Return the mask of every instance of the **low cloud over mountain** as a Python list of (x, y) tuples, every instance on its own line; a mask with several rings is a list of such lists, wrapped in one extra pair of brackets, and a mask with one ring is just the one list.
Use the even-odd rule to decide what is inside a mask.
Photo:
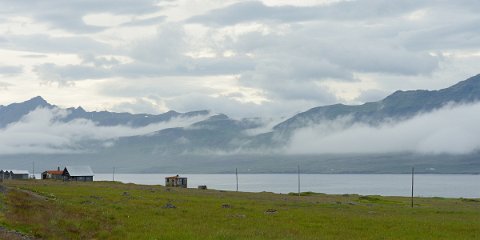
[[(194, 164), (196, 170), (211, 167), (219, 171), (234, 161), (246, 162), (255, 158), (255, 166), (274, 166), (276, 161), (290, 162), (294, 161), (306, 161), (312, 165), (312, 171), (320, 171), (319, 163), (337, 168), (343, 163), (340, 171), (345, 171), (355, 164), (365, 164), (360, 171), (385, 171), (395, 169), (408, 162), (421, 163), (434, 169), (447, 164), (453, 172), (462, 171), (480, 171), (480, 162), (474, 160), (480, 149), (480, 133), (476, 126), (480, 119), (480, 74), (448, 88), (435, 91), (416, 90), (412, 91), (398, 91), (380, 101), (348, 106), (339, 104), (314, 108), (296, 115), (274, 126), (275, 120), (264, 120), (260, 118), (235, 119), (223, 114), (213, 114), (207, 111), (180, 113), (173, 111), (157, 115), (106, 112), (89, 112), (80, 107), (63, 109), (49, 103), (39, 96), (25, 102), (0, 107), (0, 159), (34, 159), (41, 155), (67, 161), (74, 159), (100, 165), (114, 160), (136, 171), (155, 166), (159, 168), (181, 164)], [(372, 156), (382, 163), (375, 165), (367, 161)], [(450, 165), (456, 166), (455, 171)]]

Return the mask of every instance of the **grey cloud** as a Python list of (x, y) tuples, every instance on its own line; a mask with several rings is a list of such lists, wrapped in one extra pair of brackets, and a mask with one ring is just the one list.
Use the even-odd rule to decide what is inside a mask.
[(269, 88), (270, 93), (278, 98), (286, 100), (290, 100), (301, 99), (308, 100), (316, 102), (321, 105), (332, 104), (338, 101), (337, 97), (327, 89), (323, 87), (319, 86), (313, 82), (299, 82), (289, 81), (287, 82), (283, 82), (279, 84), (274, 84), (273, 83), (274, 87)]
[(423, 1), (392, 1), (369, 0), (365, 1), (344, 1), (325, 6), (321, 5), (317, 6), (300, 7), (296, 6), (267, 6), (261, 2), (257, 1), (250, 1), (233, 4), (224, 8), (213, 10), (206, 14), (190, 18), (187, 22), (203, 23), (217, 25), (230, 25), (244, 22), (261, 21), (268, 21), (293, 22), (315, 20), (325, 19), (350, 20), (362, 20), (383, 17), (394, 17), (398, 15), (412, 10), (420, 6), (424, 5)]
[(254, 67), (253, 63), (251, 63), (249, 59), (240, 57), (207, 59), (194, 59), (185, 57), (178, 61), (168, 61), (163, 64), (152, 62), (154, 63), (146, 62), (137, 62), (119, 65), (112, 69), (112, 74), (124, 77), (154, 77), (177, 76), (203, 76), (226, 75), (238, 74), (244, 71), (253, 69)]
[[(246, 95), (242, 92), (237, 92), (226, 94), (218, 94), (218, 90), (211, 88), (207, 85), (202, 84), (202, 80), (197, 78), (189, 79), (183, 79), (181, 76), (176, 78), (162, 78), (158, 79), (152, 78), (147, 79), (141, 78), (135, 80), (135, 82), (124, 81), (116, 82), (111, 81), (102, 83), (98, 91), (103, 95), (115, 97), (123, 97), (136, 98), (139, 96), (146, 96), (155, 103), (174, 110), (184, 112), (195, 110), (211, 110), (217, 113), (224, 113), (230, 116), (241, 118), (246, 116), (253, 117), (259, 116), (263, 117), (280, 116), (286, 117), (316, 106), (320, 103), (331, 103), (335, 102), (335, 96), (326, 90), (313, 85), (303, 86), (299, 86), (293, 82), (284, 88), (286, 98), (282, 94), (266, 93), (270, 101), (264, 102), (260, 104), (239, 101), (238, 98), (245, 99)], [(114, 110), (121, 110), (124, 105), (117, 105)], [(123, 111), (135, 108), (128, 104)], [(152, 106), (156, 109), (159, 106)], [(279, 89), (282, 85), (278, 84)], [(150, 106), (144, 106), (145, 109)], [(291, 93), (287, 93), (290, 89)], [(142, 104), (142, 101), (137, 102)]]
[[(177, 96), (180, 96), (186, 93), (196, 92), (207, 95), (216, 93), (212, 89), (202, 86), (200, 80), (196, 79), (168, 78), (139, 78), (134, 81), (109, 81), (100, 84), (98, 91), (102, 94), (109, 96), (117, 96), (133, 98), (140, 96), (158, 96), (164, 98), (173, 98)], [(199, 108), (185, 109), (191, 111)], [(183, 110), (182, 108), (177, 110)]]
[(139, 61), (145, 62), (169, 64), (182, 58), (183, 54), (188, 50), (188, 44), (186, 40), (186, 34), (182, 25), (173, 23), (166, 23), (157, 27), (156, 34), (152, 37), (144, 39), (133, 46), (129, 53), (129, 55)]
[(112, 53), (113, 49), (108, 45), (97, 41), (90, 37), (77, 36), (69, 37), (52, 37), (45, 34), (38, 34), (36, 35), (10, 35), (6, 36), (6, 41), (0, 42), (0, 47), (7, 49), (45, 53), (74, 53), (72, 54), (90, 53), (101, 54)]
[(57, 109), (43, 109), (39, 108), (23, 117), (20, 121), (9, 125), (5, 128), (0, 130), (0, 155), (38, 153), (42, 154), (71, 153), (77, 153), (91, 151), (82, 144), (86, 141), (102, 141), (115, 139), (120, 137), (142, 135), (167, 128), (178, 127), (185, 127), (205, 119), (209, 116), (200, 116), (189, 118), (177, 118), (167, 122), (163, 122), (138, 128), (134, 128), (127, 126), (118, 126), (108, 127), (98, 126), (89, 120), (81, 119), (68, 122), (58, 122), (57, 120), (67, 115), (68, 111)]
[(369, 89), (371, 90), (362, 91), (359, 96), (354, 100), (361, 103), (362, 103), (379, 101), (386, 97), (389, 93), (386, 92), (378, 89)]
[(147, 99), (141, 98), (135, 98), (134, 101), (128, 102), (124, 102), (114, 105), (111, 109), (111, 110), (119, 112), (140, 113), (144, 113), (159, 114), (165, 112), (164, 105), (163, 107), (163, 102), (159, 99), (155, 97), (148, 97)]
[(22, 57), (27, 58), (46, 58), (47, 56), (48, 55), (40, 54), (25, 54), (27, 55), (22, 55)]
[(82, 33), (97, 32), (106, 29), (106, 27), (94, 26), (89, 25), (85, 24), (80, 15), (76, 16), (72, 16), (72, 12), (57, 12), (48, 14), (37, 16), (37, 19), (44, 22), (48, 22), (50, 25), (70, 31)]
[(109, 77), (134, 78), (145, 77), (177, 77), (181, 76), (190, 77), (223, 75), (229, 75), (238, 74), (244, 71), (253, 69), (253, 64), (243, 58), (234, 58), (206, 59), (193, 59), (187, 58), (182, 62), (171, 62), (170, 65), (162, 65), (157, 63), (137, 62), (122, 64), (114, 60), (110, 60), (99, 58), (86, 60), (87, 62), (94, 63), (95, 67), (86, 64), (78, 65), (58, 65), (50, 63), (42, 64), (35, 67), (34, 70), (41, 79), (54, 82), (71, 82), (89, 79), (101, 79)]
[(235, 118), (254, 117), (268, 118), (274, 116), (279, 119), (288, 117), (301, 111), (307, 110), (312, 107), (317, 106), (318, 102), (299, 99), (293, 99), (274, 98), (267, 102), (262, 103), (261, 105), (250, 102), (241, 102), (230, 96), (221, 96), (215, 97), (204, 94), (199, 91), (195, 91), (193, 92), (185, 93), (164, 100), (166, 105), (170, 109), (174, 109), (180, 111), (190, 111), (193, 109), (205, 109), (210, 110), (215, 113), (223, 113)]
[[(469, 19), (465, 20), (460, 17), (455, 17), (452, 23), (446, 25), (442, 25), (431, 28), (425, 29), (415, 32), (408, 32), (400, 36), (405, 39), (405, 46), (410, 49), (417, 50), (421, 49), (434, 50), (438, 51), (439, 50), (464, 49), (473, 48), (477, 49), (479, 47), (480, 39), (480, 17), (476, 17), (473, 21)], [(460, 22), (456, 18), (462, 19)]]
[(41, 79), (48, 82), (56, 82), (62, 85), (68, 85), (73, 84), (74, 81), (90, 79), (98, 79), (107, 77), (111, 76), (110, 72), (103, 68), (92, 67), (79, 65), (73, 65), (59, 66), (51, 63), (47, 63), (35, 67), (34, 70)]
[(0, 90), (8, 90), (8, 88), (12, 86), (12, 84), (4, 82), (0, 82)]
[(23, 72), (23, 67), (19, 66), (12, 66), (0, 65), (0, 75), (15, 75), (19, 74)]
[(343, 47), (343, 49), (332, 49), (325, 51), (329, 54), (328, 59), (335, 63), (355, 71), (362, 72), (378, 72), (399, 74), (406, 75), (429, 74), (438, 67), (440, 58), (431, 55), (425, 52), (410, 52), (400, 48), (394, 48), (380, 44), (376, 46), (366, 43), (363, 45), (351, 46), (351, 45)]
[(85, 64), (92, 64), (96, 67), (110, 67), (118, 65), (121, 63), (117, 58), (113, 57), (108, 58), (100, 56), (97, 56), (91, 53), (89, 53), (81, 55), (82, 61)]
[(143, 14), (155, 12), (161, 9), (157, 4), (158, 0), (108, 0), (104, 1), (86, 0), (79, 0), (67, 1), (55, 0), (37, 1), (33, 0), (17, 1), (0, 1), (3, 10), (0, 10), (1, 13), (7, 16), (32, 16), (36, 21), (45, 22), (56, 28), (60, 28), (68, 31), (77, 32), (93, 32), (101, 30), (105, 28), (87, 25), (83, 22), (82, 17), (88, 14), (100, 13), (123, 14)]
[[(243, 35), (235, 42), (230, 43), (229, 48), (255, 53), (261, 63), (271, 61), (282, 62), (288, 68), (299, 70), (293, 72), (295, 76), (301, 76), (312, 72), (318, 78), (326, 78), (330, 77), (350, 80), (353, 71), (364, 72), (381, 72), (410, 75), (429, 74), (438, 67), (439, 57), (432, 56), (425, 51), (409, 51), (402, 47), (402, 43), (390, 36), (373, 36), (369, 34), (388, 31), (388, 26), (375, 28), (364, 27), (354, 25), (321, 24), (312, 24), (291, 26), (289, 34), (264, 34), (256, 32)], [(308, 71), (307, 66), (313, 66)]]
[(165, 16), (157, 16), (159, 17), (154, 17), (138, 20), (133, 20), (124, 24), (121, 25), (124, 26), (130, 26), (128, 27), (135, 26), (145, 26), (156, 25), (165, 22), (166, 18)]
[[(317, 99), (319, 104), (325, 104), (332, 103), (335, 99), (334, 95), (322, 89), (315, 83), (330, 79), (338, 81), (355, 81), (354, 72), (380, 73), (406, 75), (428, 75), (437, 68), (441, 59), (422, 52), (411, 52), (401, 48), (393, 47), (385, 41), (370, 38), (356, 33), (350, 38), (340, 34), (328, 35), (329, 30), (336, 26), (314, 26), (297, 26), (287, 34), (264, 34), (255, 32), (243, 35), (235, 42), (229, 43), (228, 47), (235, 50), (246, 53), (250, 52), (255, 56), (252, 60), (255, 64), (255, 70), (242, 72), (240, 79), (243, 85), (262, 89), (271, 94), (288, 99), (306, 99), (310, 100)], [(350, 27), (344, 29), (339, 25), (337, 32), (350, 31)], [(318, 34), (326, 32), (325, 36)]]

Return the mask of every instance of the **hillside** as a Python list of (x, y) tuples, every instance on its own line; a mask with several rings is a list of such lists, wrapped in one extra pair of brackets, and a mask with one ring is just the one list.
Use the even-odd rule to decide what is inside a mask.
[(391, 197), (348, 195), (329, 195), (306, 192), (303, 196), (267, 193), (249, 193), (191, 189), (166, 188), (162, 186), (147, 186), (109, 182), (82, 183), (54, 181), (36, 181), (6, 182), (7, 190), (0, 193), (0, 225), (41, 239), (320, 239), (478, 239), (480, 232), (478, 225), (480, 218), (479, 199), (414, 198), (414, 208), (410, 208), (410, 199), (403, 197)]

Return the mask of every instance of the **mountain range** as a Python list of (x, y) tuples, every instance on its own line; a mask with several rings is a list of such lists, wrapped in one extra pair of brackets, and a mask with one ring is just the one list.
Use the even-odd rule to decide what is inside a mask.
[[(140, 127), (155, 123), (169, 121), (175, 118), (187, 118), (197, 116), (207, 115), (211, 114), (207, 110), (187, 112), (188, 113), (180, 113), (173, 111), (169, 111), (165, 113), (156, 115), (150, 114), (133, 114), (124, 112), (120, 113), (105, 111), (99, 111), (87, 112), (81, 106), (76, 108), (69, 108), (65, 109), (70, 113), (64, 118), (59, 120), (66, 122), (78, 119), (86, 119), (94, 122), (100, 126), (105, 126), (126, 125), (134, 127)], [(0, 129), (11, 123), (17, 122), (28, 113), (38, 108), (44, 108), (49, 109), (58, 108), (58, 107), (49, 103), (39, 95), (27, 101), (20, 103), (13, 103), (7, 106), (0, 106)]]
[[(480, 101), (480, 74), (444, 89), (431, 91), (426, 90), (398, 91), (377, 102), (370, 102), (360, 105), (349, 105), (339, 104), (316, 107), (295, 115), (278, 124), (269, 130), (259, 133), (251, 131), (265, 127), (260, 118), (233, 119), (224, 114), (213, 114), (206, 110), (183, 113), (172, 111), (157, 115), (145, 114), (117, 113), (105, 111), (89, 112), (80, 107), (63, 109), (68, 113), (54, 121), (66, 123), (81, 119), (90, 121), (96, 125), (105, 127), (124, 126), (134, 129), (167, 122), (174, 122), (180, 119), (196, 118), (198, 120), (186, 126), (175, 126), (137, 135), (114, 137), (110, 139), (91, 139), (82, 143), (83, 152), (55, 154), (23, 153), (15, 154), (0, 154), (0, 160), (8, 165), (13, 166), (21, 162), (38, 161), (46, 165), (79, 162), (86, 162), (103, 171), (113, 165), (122, 166), (126, 171), (145, 172), (177, 172), (181, 171), (196, 172), (228, 172), (232, 165), (241, 166), (256, 172), (289, 172), (292, 164), (299, 162), (308, 167), (310, 172), (399, 172), (408, 171), (407, 165), (415, 164), (435, 172), (476, 173), (480, 172), (480, 163), (477, 152), (460, 156), (445, 154), (430, 155), (410, 153), (352, 154), (287, 154), (281, 150), (289, 144), (291, 137), (297, 130), (307, 128), (329, 121), (335, 121), (340, 118), (348, 118), (347, 124), (361, 123), (373, 126), (377, 126), (387, 121), (405, 121), (423, 113), (432, 112), (448, 105), (454, 105), (474, 103)], [(28, 114), (36, 109), (58, 109), (58, 107), (47, 102), (41, 97), (36, 97), (27, 101), (0, 107), (0, 132), (19, 122)]]

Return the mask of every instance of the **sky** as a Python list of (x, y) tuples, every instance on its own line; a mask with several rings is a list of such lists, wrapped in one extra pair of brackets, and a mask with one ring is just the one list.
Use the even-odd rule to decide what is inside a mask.
[(160, 113), (172, 110), (183, 112), (205, 109), (235, 117), (287, 117), (316, 106), (338, 103), (353, 104), (379, 100), (396, 90), (423, 89), (441, 89), (479, 73), (480, 51), (480, 2), (475, 0), (442, 1), (424, 0), (383, 1), (379, 0), (275, 0), (253, 1), (221, 0), (76, 0), (10, 1), (0, 0), (0, 105), (23, 101), (39, 95), (51, 103), (63, 107), (81, 106), (90, 111), (104, 110), (139, 113)]

